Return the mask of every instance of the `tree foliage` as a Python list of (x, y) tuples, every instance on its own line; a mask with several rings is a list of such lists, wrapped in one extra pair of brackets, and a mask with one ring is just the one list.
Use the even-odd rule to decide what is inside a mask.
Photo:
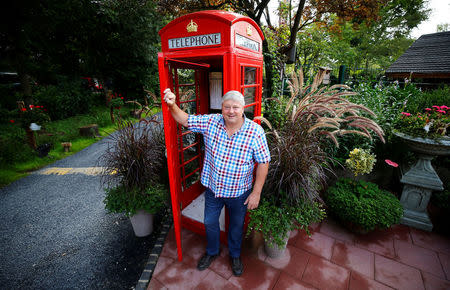
[(404, 1), (398, 0), (392, 0), (387, 2), (379, 10), (377, 19), (373, 21), (369, 19), (361, 21), (344, 21), (336, 15), (331, 15), (326, 21), (322, 20), (311, 25), (298, 34), (298, 56), (302, 65), (329, 65), (334, 63), (343, 64), (353, 68), (373, 66), (385, 69), (394, 61), (412, 44), (413, 40), (408, 37), (413, 28), (417, 27), (419, 23), (426, 19), (428, 11), (423, 0)]
[(16, 71), (22, 76), (30, 75), (40, 83), (51, 83), (56, 81), (56, 76), (61, 74), (75, 78), (85, 75), (97, 77), (103, 80), (111, 79), (117, 88), (125, 93), (141, 93), (144, 86), (152, 88), (158, 81), (153, 77), (157, 70), (156, 53), (158, 49), (159, 38), (157, 33), (162, 26), (161, 16), (157, 13), (155, 1), (147, 0), (136, 1), (128, 0), (91, 1), (87, 0), (73, 1), (60, 1), (56, 0), (40, 1), (22, 0), (20, 1), (8, 1), (7, 8), (2, 11), (7, 13), (2, 19), (0, 37), (0, 54), (3, 60), (0, 65), (5, 69)]
[[(265, 65), (265, 84), (269, 97), (277, 87), (273, 82), (274, 76), (274, 68), (282, 67), (287, 60), (285, 54), (296, 45), (299, 35), (313, 23), (317, 25), (314, 35), (319, 37), (325, 31), (331, 34), (338, 34), (349, 27), (360, 34), (352, 37), (353, 41), (360, 41), (359, 49), (364, 56), (362, 62), (370, 55), (374, 55), (386, 52), (396, 44), (408, 44), (399, 40), (427, 16), (423, 7), (423, 0), (404, 1), (400, 0), (337, 0), (333, 1), (319, 0), (280, 1), (280, 7), (278, 13), (281, 19), (279, 27), (273, 26), (268, 9), (269, 0), (190, 0), (176, 1), (177, 5), (171, 5), (174, 0), (160, 0), (160, 8), (167, 13), (174, 13), (178, 15), (205, 9), (227, 9), (247, 15), (262, 27), (263, 19), (269, 29), (263, 29), (266, 38), (270, 37), (269, 41), (265, 40), (263, 46)], [(311, 51), (312, 57), (306, 49), (300, 53), (310, 59), (314, 63), (320, 55), (319, 51), (323, 46), (311, 43), (314, 47), (299, 44)], [(396, 42), (387, 44), (380, 50), (376, 43), (382, 39), (392, 39), (391, 33), (396, 35)], [(366, 35), (372, 35), (372, 38), (362, 39)], [(276, 44), (268, 43), (274, 40)], [(274, 52), (271, 46), (276, 48)]]

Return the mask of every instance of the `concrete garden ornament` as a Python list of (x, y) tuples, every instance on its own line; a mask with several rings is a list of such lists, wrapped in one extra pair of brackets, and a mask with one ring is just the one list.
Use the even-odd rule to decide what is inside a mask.
[(450, 155), (450, 130), (448, 130), (450, 123), (450, 107), (443, 105), (439, 106), (435, 105), (430, 108), (425, 108), (422, 113), (413, 114), (406, 112), (402, 112), (398, 122), (394, 134), (402, 140), (418, 157), (416, 164), (407, 172), (402, 176), (401, 181), (404, 185), (401, 200), (404, 210), (404, 215), (401, 221), (404, 224), (428, 231), (432, 230), (433, 226), (427, 212), (427, 206), (433, 191), (440, 191), (444, 190), (443, 184), (433, 167), (430, 161), (437, 156), (446, 156)]

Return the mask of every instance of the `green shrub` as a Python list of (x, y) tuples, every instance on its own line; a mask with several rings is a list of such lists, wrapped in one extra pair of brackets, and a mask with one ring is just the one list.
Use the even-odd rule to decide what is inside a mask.
[(0, 104), (0, 124), (5, 124), (7, 123), (16, 122), (17, 116), (17, 110), (10, 110), (3, 108)]
[(25, 131), (18, 126), (14, 125), (10, 125), (9, 128), (4, 127), (0, 127), (2, 131), (0, 138), (0, 167), (7, 167), (16, 162), (26, 161), (37, 154), (28, 146), (24, 140), (25, 138)]
[(394, 224), (397, 224), (403, 214), (403, 209), (398, 199), (392, 194), (384, 190), (380, 189), (377, 185), (373, 183), (342, 178), (333, 186), (328, 189), (326, 198), (327, 204), (332, 213), (338, 217), (344, 223), (364, 232), (380, 229), (387, 228)]
[(97, 103), (94, 95), (87, 89), (83, 88), (81, 80), (64, 80), (55, 85), (39, 86), (34, 94), (34, 101), (47, 108), (49, 114), (52, 120), (58, 120), (63, 119), (83, 113), (88, 113), (93, 106)]
[(106, 189), (106, 196), (104, 200), (105, 207), (109, 212), (120, 213), (125, 213), (127, 217), (134, 215), (137, 211), (142, 209), (149, 213), (155, 214), (164, 208), (168, 197), (166, 188), (160, 184), (154, 184), (156, 185), (150, 186), (143, 191), (138, 189), (127, 189), (123, 186), (120, 186)]
[(429, 91), (422, 92), (414, 95), (414, 98), (409, 98), (406, 106), (405, 111), (413, 114), (419, 112), (423, 112), (424, 108), (430, 108), (434, 105), (442, 106), (443, 105), (450, 106), (450, 86), (444, 86), (437, 89)]

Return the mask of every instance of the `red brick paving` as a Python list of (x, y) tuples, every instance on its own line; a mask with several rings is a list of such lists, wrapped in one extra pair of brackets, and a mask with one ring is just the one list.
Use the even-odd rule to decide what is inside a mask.
[(335, 242), (335, 239), (319, 232), (313, 232), (311, 236), (308, 236), (305, 232), (301, 231), (299, 235), (295, 244), (297, 248), (303, 249), (311, 253), (322, 257), (326, 259), (330, 259), (332, 255), (333, 246)]
[(309, 259), (311, 255), (308, 253), (302, 250), (289, 245), (288, 246), (284, 256), (276, 259), (268, 257), (266, 258), (265, 262), (275, 268), (279, 269), (297, 279), (301, 280), (302, 277), (308, 263)]
[(348, 289), (349, 279), (350, 275), (350, 271), (327, 260), (321, 257), (315, 256), (311, 256), (304, 274), (302, 280), (311, 285), (317, 288), (322, 289), (334, 289), (338, 290), (344, 289)]
[(333, 255), (331, 261), (336, 264), (358, 272), (370, 278), (374, 279), (374, 253), (357, 247), (340, 242), (337, 242), (335, 245)]
[(322, 224), (320, 230), (320, 232), (326, 235), (334, 238), (338, 240), (353, 244), (354, 239), (355, 235), (344, 229), (335, 222), (336, 221), (330, 220), (325, 220)]
[(221, 254), (207, 270), (201, 272), (196, 269), (197, 260), (204, 253), (205, 241), (203, 237), (186, 230), (182, 230), (183, 262), (178, 261), (173, 230), (169, 233), (148, 289), (349, 289), (353, 290), (368, 289), (425, 289), (429, 290), (442, 289), (450, 289), (450, 239), (442, 236), (401, 225), (397, 225), (385, 231), (378, 231), (362, 236), (351, 233), (333, 221), (328, 220), (310, 227), (313, 236), (309, 237), (302, 230), (291, 233), (287, 249), (284, 256), (278, 259), (273, 259), (265, 255), (261, 238), (249, 238), (244, 240), (242, 257), (244, 265), (244, 274), (240, 277), (233, 277), (229, 264), (227, 247), (222, 245)]
[(303, 283), (299, 280), (294, 278), (283, 272), (282, 272), (278, 280), (273, 289), (276, 290), (310, 290), (317, 289), (307, 284)]
[(442, 279), (431, 274), (425, 273), (421, 274), (423, 275), (424, 284), (426, 289), (439, 289), (446, 290), (450, 289), (450, 281)]
[(444, 272), (437, 254), (435, 251), (424, 248), (408, 243), (400, 241), (395, 240), (394, 242), (398, 258), (398, 262), (399, 261), (405, 264), (410, 265), (419, 269), (425, 272), (431, 273), (440, 277), (445, 278)]
[(158, 278), (152, 278), (149, 284), (147, 289), (150, 290), (160, 290), (169, 289), (163, 285), (165, 284), (163, 284), (156, 279)]
[(240, 289), (228, 280), (224, 278), (212, 271), (210, 271), (206, 277), (195, 287), (196, 290), (205, 289), (203, 290), (218, 289), (231, 290), (236, 289)]
[(446, 254), (439, 253), (438, 255), (440, 260), (443, 267), (443, 269), (446, 275), (446, 279), (449, 280), (450, 280), (450, 255), (446, 255)]
[(363, 289), (378, 290), (386, 290), (393, 289), (370, 278), (358, 273), (354, 271), (351, 274), (350, 281), (349, 290), (359, 290)]
[(376, 254), (375, 257), (375, 280), (392, 287), (398, 289), (411, 290), (415, 290), (424, 289), (424, 285), (422, 279), (421, 274), (419, 270), (415, 268), (395, 261), (381, 256)]

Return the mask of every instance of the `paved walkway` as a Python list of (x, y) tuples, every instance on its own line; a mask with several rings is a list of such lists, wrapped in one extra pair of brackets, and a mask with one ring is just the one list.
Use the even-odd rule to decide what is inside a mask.
[(148, 258), (148, 252), (154, 245), (154, 236), (139, 238), (135, 237), (129, 219), (121, 214), (107, 214), (103, 201), (105, 194), (98, 174), (101, 169), (97, 163), (98, 158), (108, 146), (111, 141), (109, 136), (71, 156), (58, 161), (0, 189), (0, 289), (128, 289), (135, 286)]
[(314, 225), (311, 238), (302, 231), (295, 231), (291, 235), (285, 256), (276, 260), (265, 256), (260, 238), (245, 239), (242, 257), (244, 265), (244, 274), (240, 277), (233, 277), (229, 264), (226, 247), (223, 247), (221, 256), (206, 270), (201, 272), (196, 269), (196, 263), (204, 252), (205, 238), (183, 228), (182, 237), (184, 257), (182, 262), (177, 261), (176, 247), (173, 229), (169, 232), (148, 289), (355, 289), (359, 290), (364, 289), (450, 289), (450, 239), (437, 235), (401, 225), (397, 225), (386, 231), (381, 231), (362, 236), (355, 235), (347, 231), (331, 220), (326, 220), (320, 224)]

